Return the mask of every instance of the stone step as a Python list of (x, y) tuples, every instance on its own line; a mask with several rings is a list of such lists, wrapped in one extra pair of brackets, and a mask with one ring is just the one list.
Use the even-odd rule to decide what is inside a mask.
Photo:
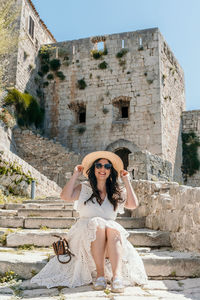
[(70, 204), (70, 205), (73, 203), (69, 203), (65, 201), (58, 198), (53, 200), (54, 199), (50, 200), (49, 200), (45, 198), (46, 199), (36, 200), (27, 200), (23, 201), (23, 204), (36, 204), (34, 203), (43, 204)]
[(17, 210), (12, 210), (0, 209), (0, 217), (3, 216), (17, 216), (18, 212)]
[[(56, 207), (50, 208), (22, 208), (18, 210), (18, 216), (31, 217), (31, 216), (51, 217), (78, 217), (79, 215), (77, 211), (73, 210), (73, 208), (69, 208), (64, 206), (61, 208)], [(130, 211), (128, 210), (126, 210), (124, 214), (119, 216), (124, 216), (129, 217), (130, 215)], [(14, 215), (14, 210), (13, 213), (6, 213), (5, 210), (2, 210), (3, 211), (4, 211), (4, 214), (2, 212), (2, 216), (3, 215)], [(1, 210), (0, 209), (0, 217), (1, 215)]]
[(73, 204), (72, 203), (68, 203), (64, 202), (66, 203), (7, 203), (1, 205), (0, 208), (0, 209), (5, 210), (17, 210), (25, 208), (44, 208), (57, 208), (59, 209), (64, 208), (71, 209), (73, 208)]
[[(139, 253), (144, 263), (145, 269), (149, 277), (162, 278), (162, 277), (167, 278), (167, 277), (172, 278), (196, 277), (200, 277), (200, 255), (192, 253), (186, 253), (174, 251), (164, 251), (154, 250), (147, 253)], [(46, 264), (48, 260), (49, 251), (38, 251), (31, 250), (25, 251), (19, 254), (12, 252), (7, 251), (3, 252), (0, 252), (0, 266), (1, 274), (11, 270), (13, 271), (25, 279), (31, 278), (34, 274), (40, 271)]]
[[(66, 230), (57, 229), (45, 230), (38, 230), (21, 230), (7, 235), (7, 247), (17, 247), (23, 245), (34, 245), (40, 247), (52, 246), (50, 245), (59, 238), (53, 237), (54, 234), (60, 235), (67, 238), (67, 234)], [(135, 246), (146, 247), (169, 247), (171, 246), (168, 232), (157, 231), (148, 229), (130, 229), (132, 230), (127, 230), (129, 234), (128, 240)]]
[(29, 217), (78, 217), (78, 213), (74, 210), (73, 209), (69, 209), (47, 208), (39, 208), (35, 209), (27, 208), (23, 208), (18, 210), (18, 216)]
[[(12, 228), (16, 228), (20, 227), (25, 228), (39, 228), (43, 226), (45, 226), (49, 228), (70, 228), (75, 222), (77, 218), (73, 217), (29, 217), (15, 216), (11, 217), (1, 216), (0, 219), (0, 227)], [(141, 218), (121, 217), (117, 217), (116, 221), (120, 224), (125, 228), (130, 228), (128, 229), (136, 228), (140, 228), (145, 226), (145, 218)]]

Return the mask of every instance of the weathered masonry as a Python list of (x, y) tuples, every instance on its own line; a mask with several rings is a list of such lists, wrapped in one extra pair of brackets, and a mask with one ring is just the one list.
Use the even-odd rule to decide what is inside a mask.
[(52, 45), (51, 58), (60, 60), (61, 66), (60, 70), (66, 77), (61, 80), (57, 78), (50, 80), (48, 85), (45, 89), (45, 106), (46, 112), (45, 133), (51, 137), (55, 137), (72, 151), (84, 154), (98, 149), (114, 151), (123, 157), (124, 161), (127, 161), (128, 154), (135, 151), (146, 150), (153, 154), (158, 155), (172, 163), (174, 179), (181, 181), (181, 164), (182, 160), (181, 147), (181, 115), (185, 107), (184, 76), (183, 71), (168, 46), (158, 29), (154, 28), (139, 31), (108, 35), (57, 43)]

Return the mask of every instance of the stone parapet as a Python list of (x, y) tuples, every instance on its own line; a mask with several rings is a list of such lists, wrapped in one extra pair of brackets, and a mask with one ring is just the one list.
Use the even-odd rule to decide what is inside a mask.
[(50, 180), (45, 176), (35, 169), (30, 165), (19, 157), (7, 149), (7, 150), (4, 149), (0, 151), (0, 184), (2, 189), (7, 190), (13, 194), (25, 196), (30, 197), (31, 193), (31, 181), (34, 180), (36, 181), (36, 194), (35, 192), (36, 197), (53, 196), (59, 196), (61, 189), (56, 183)]
[(141, 179), (157, 181), (160, 180), (172, 180), (172, 165), (171, 163), (167, 161), (162, 159), (160, 156), (154, 155), (147, 151), (139, 151), (129, 154), (129, 160), (128, 171), (132, 172), (132, 175), (134, 179)]
[(184, 251), (189, 251), (200, 252), (199, 234), (200, 230), (200, 188), (195, 188), (178, 184), (174, 182), (156, 182), (141, 180), (135, 180), (131, 183), (139, 200), (139, 207), (132, 212), (132, 216), (141, 217), (146, 217), (146, 227), (156, 230), (169, 231), (171, 244), (174, 249)]

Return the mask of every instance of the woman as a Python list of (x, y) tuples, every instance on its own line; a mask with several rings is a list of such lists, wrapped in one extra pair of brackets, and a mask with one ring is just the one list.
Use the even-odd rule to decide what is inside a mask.
[[(62, 286), (75, 287), (91, 283), (93, 281), (93, 287), (96, 291), (105, 289), (107, 285), (107, 281), (111, 281), (111, 292), (123, 292), (124, 286), (137, 284), (141, 285), (147, 283), (147, 277), (142, 260), (135, 249), (127, 239), (128, 233), (124, 228), (115, 221), (118, 213), (124, 213), (124, 207), (130, 209), (135, 209), (138, 205), (138, 201), (129, 180), (128, 172), (123, 169), (123, 163), (119, 156), (111, 152), (105, 151), (97, 151), (86, 155), (81, 164), (76, 166), (73, 174), (70, 180), (64, 187), (61, 193), (61, 199), (70, 202), (74, 202), (74, 207), (79, 213), (79, 220), (72, 226), (67, 235), (68, 240), (71, 252), (75, 255), (68, 264), (62, 264), (58, 262), (57, 257), (52, 258), (42, 270), (37, 275), (32, 278), (31, 282), (46, 286), (49, 288), (55, 286)], [(82, 173), (88, 178), (88, 182), (77, 184), (77, 180)], [(125, 187), (121, 189), (117, 180), (120, 176)], [(96, 276), (96, 280), (92, 279)]]

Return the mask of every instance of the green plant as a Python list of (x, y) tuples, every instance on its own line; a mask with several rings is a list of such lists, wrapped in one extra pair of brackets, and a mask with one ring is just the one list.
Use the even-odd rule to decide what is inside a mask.
[(44, 82), (43, 83), (43, 87), (46, 87), (50, 84), (48, 83), (50, 82), (46, 81)]
[(7, 235), (5, 232), (4, 234), (0, 236), (0, 242), (1, 246), (6, 246), (7, 240)]
[(194, 132), (191, 132), (187, 133), (182, 133), (182, 150), (183, 148), (182, 156), (183, 154), (182, 170), (185, 183), (186, 181), (187, 183), (187, 178), (188, 176), (192, 176), (194, 174), (199, 170), (200, 166), (200, 161), (198, 157), (198, 147), (200, 146), (200, 142), (198, 137), (197, 136)]
[(45, 63), (46, 64), (42, 64), (41, 66), (41, 70), (42, 74), (47, 74), (49, 71), (49, 65)]
[(9, 270), (11, 271), (8, 271), (0, 275), (0, 283), (11, 282), (14, 280), (16, 281), (17, 280), (21, 279), (21, 277), (15, 273), (16, 272)]
[(34, 269), (32, 269), (31, 272), (32, 276), (35, 276), (38, 272)]
[(144, 50), (144, 47), (143, 46), (139, 46), (138, 49), (138, 51), (140, 51)]
[(84, 90), (87, 86), (87, 85), (83, 77), (82, 79), (78, 80), (77, 83), (78, 88), (82, 90), (83, 88)]
[(26, 244), (18, 246), (18, 248), (16, 249), (21, 250), (32, 250), (36, 247), (32, 244)]
[(152, 84), (153, 83), (153, 79), (147, 79), (147, 83), (150, 84)]
[(126, 62), (125, 60), (119, 59), (119, 65), (121, 66), (125, 66)]
[(65, 76), (62, 71), (58, 71), (57, 73), (56, 71), (56, 76), (60, 78), (62, 80), (66, 79), (65, 78)]
[(101, 69), (106, 69), (108, 65), (104, 60), (103, 62), (98, 65), (98, 68)]
[(58, 71), (59, 67), (60, 69), (61, 64), (59, 59), (54, 59), (49, 62), (50, 66), (50, 69), (54, 71)]
[(129, 49), (124, 48), (120, 50), (116, 55), (117, 58), (121, 58), (125, 55), (127, 54), (128, 50)]
[(90, 73), (89, 78), (92, 79), (92, 73)]
[(38, 75), (41, 77), (43, 77), (43, 73), (40, 71), (38, 71)]
[(77, 131), (80, 135), (84, 133), (86, 131), (86, 127), (84, 126), (79, 126), (78, 128), (77, 126)]
[(27, 93), (22, 93), (17, 90), (18, 89), (13, 89), (8, 92), (8, 93), (4, 100), (5, 105), (14, 105), (15, 108), (18, 125), (23, 126), (28, 126), (34, 123), (37, 128), (40, 127), (43, 121), (44, 117), (44, 109), (40, 107), (40, 106), (37, 101), (34, 97)]
[(176, 271), (175, 270), (171, 272), (170, 276), (172, 277), (176, 277)]
[(93, 50), (92, 49), (91, 54), (94, 59), (99, 59), (101, 56), (109, 54), (108, 53), (107, 49), (106, 47), (103, 51), (101, 50)]
[(41, 60), (45, 61), (49, 61), (50, 54), (49, 47), (44, 45), (40, 48), (39, 53), (39, 55), (41, 59)]
[(47, 76), (48, 81), (49, 80), (53, 80), (54, 79), (54, 75), (51, 73), (50, 72)]
[(38, 228), (41, 230), (47, 230), (50, 229), (46, 226), (42, 226), (42, 225)]

